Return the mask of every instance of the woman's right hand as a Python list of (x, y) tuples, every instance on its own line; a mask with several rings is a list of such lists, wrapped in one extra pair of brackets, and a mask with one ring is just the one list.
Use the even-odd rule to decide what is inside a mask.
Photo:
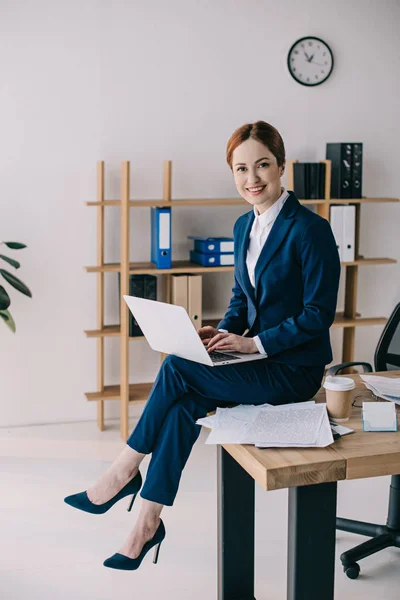
[(209, 342), (213, 337), (219, 333), (220, 333), (218, 330), (211, 326), (205, 326), (197, 330), (198, 335), (199, 335), (202, 341), (204, 346), (207, 346)]

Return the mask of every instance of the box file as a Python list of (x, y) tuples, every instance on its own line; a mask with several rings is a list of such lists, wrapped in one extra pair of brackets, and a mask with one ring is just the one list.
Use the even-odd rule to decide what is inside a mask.
[(188, 236), (188, 239), (194, 240), (194, 250), (200, 252), (212, 254), (219, 253), (232, 253), (234, 250), (234, 239), (231, 237), (210, 237)]
[(293, 163), (293, 190), (295, 194), (298, 199), (306, 199), (308, 190), (308, 165), (305, 163)]
[(352, 151), (351, 144), (345, 143), (326, 143), (326, 159), (331, 160), (331, 198), (352, 198), (351, 180), (352, 166)]
[(343, 262), (351, 262), (355, 260), (355, 222), (356, 208), (354, 205), (342, 206), (343, 212)]
[[(144, 279), (142, 275), (138, 275), (134, 276), (133, 275), (129, 277), (129, 295), (144, 298)], [(136, 337), (143, 336), (143, 333), (132, 313), (129, 310), (129, 337)]]
[(166, 269), (171, 268), (172, 264), (171, 249), (171, 209), (167, 207), (151, 207), (151, 261), (159, 269)]
[(353, 168), (352, 175), (352, 198), (356, 199), (362, 197), (362, 177), (363, 143), (352, 143), (352, 164)]
[(363, 143), (359, 142), (355, 143), (326, 143), (326, 158), (332, 161), (331, 168), (331, 198), (352, 198), (354, 199), (362, 197), (362, 169)]
[(336, 205), (332, 205), (330, 209), (330, 222), (333, 234), (335, 238), (341, 262), (351, 262), (355, 260), (355, 229), (356, 207), (353, 205), (340, 206)]
[(336, 243), (339, 255), (340, 261), (343, 262), (343, 215), (342, 206), (332, 205), (330, 208), (330, 223), (331, 227)]
[[(139, 275), (130, 275), (129, 280), (129, 295), (153, 300), (157, 301), (157, 277), (155, 276), (144, 274)], [(137, 337), (144, 335), (132, 313), (129, 310), (129, 337)], [(120, 289), (120, 273), (118, 273), (119, 291), (119, 298), (121, 294)]]
[(187, 311), (192, 322), (196, 329), (200, 328), (202, 325), (202, 275), (172, 275), (172, 304), (183, 306)]
[(314, 162), (309, 164), (309, 182), (308, 199), (321, 199), (325, 197), (324, 189), (325, 185), (325, 163)]
[(188, 313), (191, 320), (196, 329), (202, 327), (202, 275), (188, 275)]
[(293, 191), (298, 199), (323, 199), (325, 196), (325, 164), (318, 162), (299, 162), (297, 163), (293, 163), (293, 175), (294, 179), (293, 184)]
[(176, 275), (172, 275), (171, 302), (172, 304), (181, 306), (187, 310), (188, 310), (188, 285), (187, 281), (188, 277), (186, 274), (178, 274)]
[(210, 254), (202, 253), (191, 249), (190, 254), (190, 260), (203, 266), (227, 266), (234, 265), (234, 253), (220, 254), (222, 253)]

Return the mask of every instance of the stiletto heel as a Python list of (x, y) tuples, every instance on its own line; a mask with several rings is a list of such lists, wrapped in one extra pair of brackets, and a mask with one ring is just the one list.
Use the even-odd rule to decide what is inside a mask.
[(155, 547), (155, 549), (153, 559), (153, 563), (157, 565), (159, 553), (161, 542)]
[(126, 510), (129, 512), (131, 511), (133, 504), (135, 500), (137, 494), (134, 494), (132, 498), (131, 502), (128, 509)]
[(144, 557), (151, 548), (155, 546), (155, 550), (154, 554), (153, 563), (157, 563), (161, 543), (164, 539), (166, 534), (165, 527), (162, 520), (160, 518), (160, 523), (152, 539), (145, 543), (140, 554), (136, 559), (132, 559), (122, 554), (118, 553), (115, 554), (104, 561), (104, 566), (121, 570), (134, 570), (138, 569)]
[(64, 498), (64, 502), (80, 510), (95, 514), (103, 514), (109, 510), (117, 501), (129, 495), (134, 494), (128, 510), (129, 512), (132, 507), (134, 500), (142, 485), (142, 478), (139, 470), (138, 473), (110, 500), (102, 504), (98, 505), (91, 502), (88, 497), (86, 491), (76, 494)]

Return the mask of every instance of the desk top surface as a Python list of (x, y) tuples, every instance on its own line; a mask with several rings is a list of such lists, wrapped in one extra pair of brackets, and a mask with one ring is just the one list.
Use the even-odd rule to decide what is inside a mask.
[[(265, 490), (269, 490), (327, 482), (395, 474), (400, 473), (400, 432), (362, 432), (361, 406), (363, 401), (374, 401), (372, 394), (363, 384), (359, 374), (345, 375), (354, 379), (356, 386), (353, 392), (354, 407), (349, 421), (343, 424), (356, 432), (345, 436), (325, 448), (289, 448), (259, 449), (252, 445), (224, 444), (224, 448)], [(400, 370), (372, 373), (388, 377), (400, 377)], [(325, 392), (322, 387), (315, 397), (317, 402), (325, 402)], [(399, 421), (400, 411), (398, 406), (397, 415)]]

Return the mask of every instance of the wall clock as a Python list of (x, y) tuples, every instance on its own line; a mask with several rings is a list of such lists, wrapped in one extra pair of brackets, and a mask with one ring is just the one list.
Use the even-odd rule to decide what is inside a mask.
[(334, 60), (332, 51), (326, 42), (316, 37), (310, 36), (306, 36), (296, 41), (289, 50), (287, 61), (289, 71), (293, 78), (299, 83), (306, 86), (314, 86), (319, 85), (328, 79), (333, 69)]

